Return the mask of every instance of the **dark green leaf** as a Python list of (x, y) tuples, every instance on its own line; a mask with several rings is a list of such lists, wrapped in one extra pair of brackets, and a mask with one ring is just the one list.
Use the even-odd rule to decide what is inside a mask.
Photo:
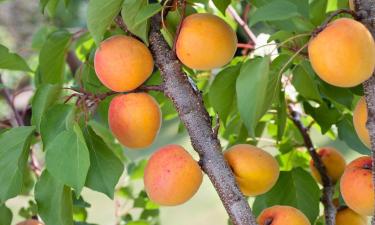
[(25, 71), (30, 72), (31, 70), (27, 64), (22, 57), (15, 53), (13, 53), (9, 52), (9, 49), (4, 46), (0, 44), (0, 69), (4, 69), (20, 71)]
[(107, 1), (99, 0), (90, 0), (88, 5), (87, 22), (87, 26), (97, 45), (98, 45), (103, 38), (103, 36), (106, 31), (108, 27), (113, 21), (120, 11), (123, 0), (105, 0)]
[(231, 0), (213, 0), (213, 2), (218, 9), (225, 15), (226, 9), (229, 5), (231, 2)]
[(42, 218), (46, 225), (73, 225), (73, 212), (72, 192), (70, 188), (64, 185), (56, 179), (54, 178), (45, 170), (39, 179), (36, 185), (35, 190), (35, 198), (37, 202), (38, 208), (38, 212), (41, 218)]
[(311, 75), (306, 71), (302, 65), (298, 65), (293, 71), (293, 78), (292, 83), (300, 95), (301, 95), (307, 99), (312, 100), (314, 100), (320, 103), (322, 100), (316, 84), (313, 79)]
[(284, 134), (285, 129), (287, 120), (287, 108), (285, 98), (285, 94), (286, 93), (282, 92), (281, 93), (279, 96), (279, 102), (277, 108), (277, 140), (281, 140)]
[(313, 117), (316, 122), (318, 123), (321, 128), (322, 134), (324, 134), (330, 129), (332, 125), (336, 123), (341, 119), (342, 115), (340, 111), (336, 108), (334, 106), (328, 106), (326, 102), (322, 102), (317, 108), (312, 107), (308, 102), (304, 102), (303, 107), (304, 105), (305, 112)]
[(121, 13), (123, 19), (125, 24), (127, 25), (128, 30), (132, 33), (136, 35), (140, 38), (147, 44), (148, 44), (148, 37), (149, 23), (147, 22), (142, 23), (138, 25), (137, 26), (138, 22), (136, 19), (138, 15), (143, 8), (147, 7), (149, 1), (145, 0), (124, 0), (124, 1)]
[(147, 5), (143, 7), (142, 7), (136, 16), (135, 21), (137, 22), (133, 25), (135, 26), (138, 26), (145, 22), (154, 15), (160, 11), (161, 11), (162, 7), (159, 3), (155, 3)]
[(0, 205), (0, 224), (3, 225), (11, 225), (12, 220), (13, 216), (12, 212), (8, 207), (7, 208), (5, 204), (1, 204), (3, 205)]
[(317, 26), (321, 24), (325, 20), (326, 16), (327, 5), (328, 1), (326, 0), (313, 0), (310, 4), (310, 19), (313, 24)]
[(8, 130), (0, 134), (0, 172), (0, 179), (2, 183), (0, 186), (0, 202), (4, 202), (8, 199), (14, 197), (22, 191), (22, 187), (24, 179), (24, 173), (27, 166), (27, 162), (31, 136), (35, 129), (34, 127), (16, 127)]

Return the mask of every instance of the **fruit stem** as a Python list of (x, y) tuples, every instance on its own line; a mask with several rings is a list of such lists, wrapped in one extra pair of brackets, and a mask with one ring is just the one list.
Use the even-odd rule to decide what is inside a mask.
[(329, 15), (325, 21), (318, 27), (312, 32), (312, 37), (314, 37), (318, 35), (321, 31), (323, 31), (334, 18), (335, 17), (341, 14), (349, 14), (354, 17), (353, 18), (357, 19), (358, 17), (358, 16), (355, 11), (348, 9), (340, 9), (336, 11), (335, 11)]

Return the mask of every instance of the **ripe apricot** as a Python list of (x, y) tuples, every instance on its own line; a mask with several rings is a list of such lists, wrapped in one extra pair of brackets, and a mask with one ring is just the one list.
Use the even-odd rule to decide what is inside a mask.
[(185, 149), (178, 145), (168, 145), (161, 148), (154, 153), (149, 160), (145, 169), (144, 178), (144, 182), (145, 188), (151, 200), (161, 205), (168, 206), (172, 206), (181, 204), (189, 200), (198, 190), (202, 182), (202, 172), (199, 165)]
[(308, 48), (309, 56), (312, 66), (315, 71), (321, 79), (335, 86), (344, 87), (352, 87), (361, 83), (370, 78), (374, 70), (375, 64), (375, 44), (372, 35), (363, 24), (352, 19), (344, 18), (340, 18), (330, 23), (326, 28), (310, 41)]
[(336, 225), (367, 225), (367, 217), (366, 217), (355, 212), (351, 209), (347, 207), (343, 207), (339, 209), (338, 210), (336, 216)]
[(370, 148), (371, 146), (370, 138), (369, 133), (366, 126), (367, 118), (367, 107), (366, 102), (364, 97), (362, 97), (358, 102), (353, 113), (353, 121), (354, 127), (358, 136), (365, 145)]
[(122, 94), (115, 97), (111, 102), (109, 108), (108, 120), (111, 131), (121, 144), (130, 148), (145, 148), (152, 144), (161, 126), (161, 112), (157, 102), (149, 95), (145, 93), (131, 93), (127, 94)]
[(29, 219), (18, 223), (17, 225), (43, 225), (42, 223), (37, 220), (31, 219)]
[[(344, 157), (335, 148), (329, 147), (325, 147), (318, 149), (317, 152), (321, 159), (333, 184), (335, 184), (339, 179), (345, 170), (346, 164)], [(310, 167), (313, 177), (322, 185), (322, 181), (319, 173), (314, 164), (313, 160), (311, 160), (310, 163)]]
[(231, 27), (223, 20), (217, 16), (206, 13), (199, 13), (197, 14), (193, 14), (185, 18), (182, 24), (181, 29), (176, 44), (176, 53), (181, 62), (192, 69), (205, 70), (221, 67), (228, 63), (234, 56), (237, 46), (237, 38), (235, 33)]
[(100, 81), (108, 88), (114, 91), (119, 92), (130, 91), (135, 89), (147, 80), (146, 79), (152, 74), (154, 64), (152, 56), (148, 48), (141, 42), (134, 38), (123, 35), (117, 35), (109, 38), (102, 42), (96, 51), (94, 59), (94, 65), (96, 73)]
[(241, 144), (230, 147), (231, 148), (224, 152), (224, 156), (231, 168), (234, 174), (240, 189), (244, 195), (249, 196), (256, 196), (264, 193), (268, 191), (273, 187), (277, 180), (279, 176), (279, 167), (278, 163), (274, 157), (267, 152), (261, 149), (251, 145), (245, 144)]
[(309, 221), (305, 215), (299, 210), (293, 207), (287, 206), (276, 205), (266, 209), (264, 209), (258, 217), (257, 221), (259, 225), (311, 225)]
[(372, 161), (371, 157), (367, 156), (363, 156), (356, 159), (349, 164), (346, 168), (344, 173), (341, 178), (340, 185), (341, 192), (344, 200), (348, 207), (352, 209), (359, 214), (364, 215), (372, 215), (374, 210), (374, 195), (372, 179)]

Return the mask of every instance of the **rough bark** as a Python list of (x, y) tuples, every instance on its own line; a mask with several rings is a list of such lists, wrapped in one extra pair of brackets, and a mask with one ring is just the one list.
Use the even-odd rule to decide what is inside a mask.
[[(372, 161), (372, 165), (373, 183), (375, 184), (375, 72), (372, 77), (363, 84), (364, 90), (368, 111), (368, 116), (367, 127), (369, 131), (371, 143)], [(375, 4), (374, 0), (355, 0), (355, 8), (358, 15), (358, 19), (369, 29), (375, 39)], [(375, 225), (375, 217), (373, 217), (371, 223), (373, 225)], [(374, 194), (375, 192), (375, 185), (374, 186)], [(375, 211), (374, 214), (375, 216)]]
[(182, 70), (181, 65), (175, 54), (170, 48), (164, 39), (160, 31), (161, 25), (161, 16), (157, 15), (152, 18), (150, 36), (150, 47), (155, 59), (156, 66), (160, 69), (165, 88), (164, 92), (167, 97), (171, 99), (179, 114), (181, 120), (184, 124), (189, 134), (193, 148), (197, 151), (200, 157), (200, 164), (203, 170), (209, 177), (220, 197), (234, 225), (257, 225), (256, 221), (252, 213), (248, 203), (236, 185), (235, 178), (230, 168), (224, 159), (220, 143), (212, 128), (211, 119), (204, 106), (201, 94), (189, 80), (187, 76)]

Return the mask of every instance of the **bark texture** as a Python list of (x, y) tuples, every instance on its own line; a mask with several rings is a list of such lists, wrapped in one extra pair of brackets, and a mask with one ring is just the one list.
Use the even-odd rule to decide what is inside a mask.
[(189, 134), (193, 148), (197, 151), (200, 157), (200, 164), (203, 170), (209, 177), (221, 199), (234, 225), (255, 225), (257, 224), (247, 201), (242, 194), (236, 184), (235, 178), (230, 168), (224, 159), (220, 143), (212, 127), (211, 119), (204, 106), (201, 94), (199, 91), (182, 70), (181, 64), (174, 53), (170, 48), (160, 32), (161, 26), (161, 16), (157, 15), (152, 18), (150, 36), (150, 47), (155, 59), (156, 66), (160, 69), (165, 88), (164, 92), (167, 97), (171, 99), (179, 114), (181, 120), (184, 124)]

